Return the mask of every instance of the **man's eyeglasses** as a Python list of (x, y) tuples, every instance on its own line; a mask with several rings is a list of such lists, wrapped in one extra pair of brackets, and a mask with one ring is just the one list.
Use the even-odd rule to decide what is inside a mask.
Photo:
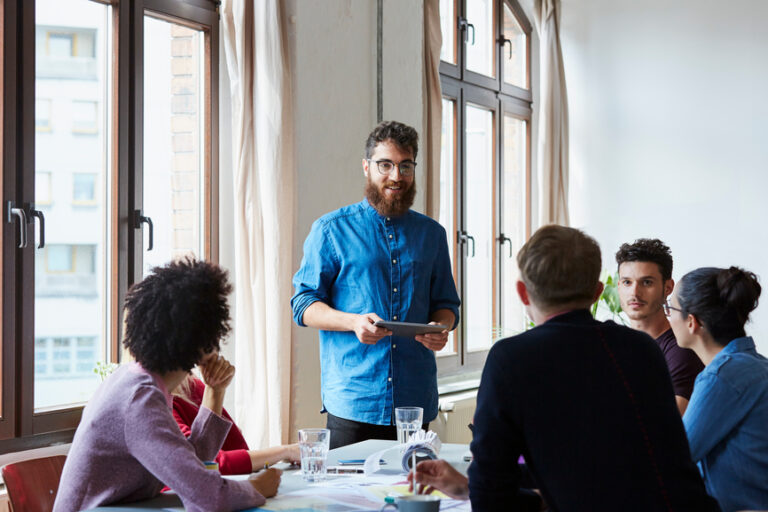
[(410, 177), (414, 175), (416, 166), (415, 162), (407, 160), (397, 164), (389, 160), (376, 160), (374, 161), (369, 159), (369, 162), (373, 162), (376, 164), (378, 172), (382, 175), (389, 176), (396, 166), (399, 170), (400, 174), (405, 177)]
[(662, 306), (664, 314), (668, 317), (671, 316), (671, 312), (672, 310), (677, 311), (682, 313), (683, 310), (680, 308), (674, 307), (670, 305), (668, 301), (665, 301)]

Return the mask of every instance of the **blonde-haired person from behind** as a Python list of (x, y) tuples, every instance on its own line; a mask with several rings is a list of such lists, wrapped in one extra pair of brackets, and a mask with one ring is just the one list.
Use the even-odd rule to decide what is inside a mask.
[(188, 437), (191, 432), (191, 427), (202, 406), (232, 421), (232, 427), (215, 459), (219, 466), (219, 470), (223, 475), (246, 474), (258, 471), (280, 461), (298, 463), (300, 459), (298, 444), (282, 445), (259, 450), (250, 450), (241, 432), (223, 406), (225, 392), (235, 375), (235, 367), (220, 354), (199, 368), (202, 377), (201, 381), (191, 373), (173, 394), (173, 415), (183, 434)]

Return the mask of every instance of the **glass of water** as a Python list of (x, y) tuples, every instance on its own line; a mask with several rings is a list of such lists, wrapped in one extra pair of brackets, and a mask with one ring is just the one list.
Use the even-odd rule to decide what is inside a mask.
[(330, 435), (330, 430), (321, 428), (299, 429), (299, 443), (302, 473), (305, 480), (312, 482), (321, 481), (326, 478), (327, 458), (329, 449)]
[(397, 407), (395, 410), (395, 417), (397, 430), (398, 442), (402, 444), (408, 442), (410, 435), (422, 428), (423, 418), (423, 409), (420, 407)]

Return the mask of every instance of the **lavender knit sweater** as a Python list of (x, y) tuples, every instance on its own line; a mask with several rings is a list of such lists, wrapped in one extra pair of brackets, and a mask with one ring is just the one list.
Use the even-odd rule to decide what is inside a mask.
[(130, 502), (150, 498), (158, 494), (165, 483), (179, 495), (187, 511), (227, 511), (259, 506), (266, 502), (249, 482), (223, 479), (217, 472), (205, 469), (201, 461), (215, 459), (232, 423), (203, 407), (192, 425), (190, 438), (183, 437), (171, 413), (171, 399), (161, 379), (134, 362), (120, 368), (103, 383), (85, 408), (64, 468), (53, 512), (77, 511), (109, 504)]

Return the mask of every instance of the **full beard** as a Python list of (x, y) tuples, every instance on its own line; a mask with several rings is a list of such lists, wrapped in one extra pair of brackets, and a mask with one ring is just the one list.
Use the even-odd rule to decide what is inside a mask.
[(365, 190), (365, 195), (368, 201), (380, 215), (397, 217), (406, 213), (413, 204), (416, 192), (415, 182), (412, 182), (409, 188), (394, 198), (388, 199), (381, 190), (394, 182), (386, 182), (382, 185), (382, 189), (378, 187), (368, 178)]

